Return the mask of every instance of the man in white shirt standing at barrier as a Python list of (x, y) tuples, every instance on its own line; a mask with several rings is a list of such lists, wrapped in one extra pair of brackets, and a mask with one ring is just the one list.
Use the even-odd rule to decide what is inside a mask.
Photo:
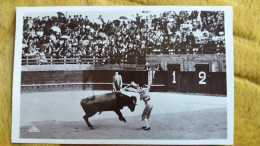
[(122, 80), (122, 76), (117, 73), (119, 72), (115, 72), (115, 76), (114, 74), (112, 82), (113, 88), (113, 92), (119, 92), (122, 88), (122, 84), (123, 84)]

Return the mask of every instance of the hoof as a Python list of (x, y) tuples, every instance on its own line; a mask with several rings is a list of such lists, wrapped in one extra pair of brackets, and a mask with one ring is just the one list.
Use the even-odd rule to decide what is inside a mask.
[(146, 129), (146, 126), (142, 126), (141, 129)]
[(126, 119), (123, 117), (119, 117), (119, 120), (125, 122), (126, 122)]
[(150, 130), (150, 127), (146, 127), (147, 128), (143, 129), (147, 131)]

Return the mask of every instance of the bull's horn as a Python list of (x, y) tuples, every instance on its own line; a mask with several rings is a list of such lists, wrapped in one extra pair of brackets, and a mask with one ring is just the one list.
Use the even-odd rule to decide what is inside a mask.
[(136, 106), (137, 105), (134, 99), (133, 102)]

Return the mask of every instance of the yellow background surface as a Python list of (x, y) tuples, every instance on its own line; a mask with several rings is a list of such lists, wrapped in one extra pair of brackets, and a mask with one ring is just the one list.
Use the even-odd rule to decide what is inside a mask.
[[(186, 5), (233, 6), (233, 24), (234, 46), (234, 52), (235, 92), (234, 135), (234, 146), (260, 146), (260, 47), (260, 0), (189, 0), (138, 0), (75, 0), (1, 0), (0, 3), (0, 90), (0, 114), (0, 145), (11, 145), (11, 132), (12, 90), (13, 54), (14, 54), (15, 32), (15, 25), (16, 7), (29, 6), (78, 6), (101, 5)], [(15, 145), (28, 145), (37, 146), (42, 144), (12, 144)]]

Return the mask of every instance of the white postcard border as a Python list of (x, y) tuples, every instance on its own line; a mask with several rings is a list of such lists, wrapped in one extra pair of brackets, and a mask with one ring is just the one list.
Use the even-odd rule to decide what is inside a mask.
[[(74, 6), (70, 7), (61, 6), (57, 7), (17, 7), (16, 18), (15, 48), (14, 55), (13, 81), (12, 102), (12, 130), (11, 141), (14, 143), (48, 143), (71, 144), (152, 144), (150, 145), (158, 144), (165, 145), (182, 144), (180, 145), (189, 144), (208, 144), (212, 145), (221, 144), (233, 144), (234, 136), (234, 68), (233, 45), (233, 31), (232, 6), (169, 6), (88, 6)], [(141, 10), (164, 11), (169, 9), (174, 10), (179, 10), (190, 9), (194, 10), (223, 11), (225, 12), (225, 30), (226, 50), (226, 54), (227, 94), (227, 129), (227, 139), (201, 140), (117, 140), (119, 139), (113, 140), (101, 139), (97, 140), (73, 139), (32, 139), (20, 138), (20, 94), (21, 72), (21, 50), (19, 49), (22, 44), (22, 37), (23, 17), (24, 13), (37, 12), (67, 11), (78, 11), (76, 12), (85, 11), (97, 11), (99, 8), (101, 12), (102, 11), (134, 11)]]

